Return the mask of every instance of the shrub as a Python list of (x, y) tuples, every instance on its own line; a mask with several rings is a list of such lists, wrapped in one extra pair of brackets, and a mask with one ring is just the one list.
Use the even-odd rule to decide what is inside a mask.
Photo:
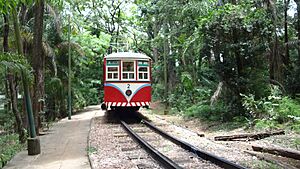
[(8, 135), (0, 136), (0, 162), (1, 160), (0, 168), (2, 168), (16, 153), (22, 150), (23, 146), (19, 143), (18, 136), (17, 134), (10, 134), (12, 135)]
[(277, 111), (277, 121), (281, 123), (285, 123), (291, 121), (300, 121), (300, 104), (294, 100), (288, 97), (283, 97), (279, 102), (278, 107), (276, 113)]
[(256, 125), (256, 127), (261, 128), (275, 128), (280, 127), (280, 124), (286, 124), (291, 123), (291, 126), (295, 124), (300, 123), (300, 106), (299, 102), (289, 97), (285, 96), (283, 97), (281, 93), (278, 88), (274, 87), (272, 90), (271, 95), (267, 97), (255, 100), (254, 95), (242, 95), (243, 99), (243, 105), (248, 114), (250, 118), (250, 124)]
[(207, 104), (199, 103), (197, 104), (192, 106), (188, 108), (184, 114), (185, 116), (190, 117), (196, 117), (204, 120), (213, 121), (219, 121), (219, 120), (223, 121), (227, 121), (230, 119), (227, 119), (225, 115), (228, 111), (228, 107), (227, 107), (222, 103), (218, 103), (212, 106), (211, 106)]

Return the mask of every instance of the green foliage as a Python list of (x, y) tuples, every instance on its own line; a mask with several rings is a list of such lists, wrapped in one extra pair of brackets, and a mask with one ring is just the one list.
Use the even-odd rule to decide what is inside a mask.
[(187, 72), (183, 72), (181, 76), (181, 82), (185, 91), (186, 92), (190, 92), (193, 88), (194, 87), (193, 82), (192, 76)]
[(241, 95), (243, 98), (243, 105), (245, 109), (249, 114), (252, 118), (257, 118), (262, 115), (264, 115), (262, 114), (266, 111), (265, 109), (265, 105), (266, 105), (264, 101), (265, 100), (255, 100), (254, 96), (255, 95), (251, 94), (249, 96), (241, 94)]
[(280, 125), (275, 121), (274, 121), (267, 119), (256, 119), (255, 122), (255, 128), (259, 130), (266, 129), (278, 129), (282, 127), (282, 125)]
[(184, 113), (185, 116), (192, 117), (196, 117), (204, 120), (213, 121), (227, 121), (230, 119), (226, 119), (225, 113), (226, 114), (228, 110), (228, 108), (223, 103), (219, 103), (213, 106), (201, 103), (202, 104), (197, 104), (190, 107), (186, 109), (186, 110)]
[(277, 109), (276, 120), (280, 123), (286, 123), (290, 121), (300, 122), (300, 104), (294, 100), (288, 97), (283, 97), (278, 103), (279, 105)]
[(0, 66), (7, 68), (15, 72), (19, 72), (23, 71), (25, 73), (29, 76), (31, 75), (31, 67), (28, 62), (26, 58), (24, 56), (13, 53), (1, 53), (0, 56)]
[(267, 97), (255, 100), (254, 95), (246, 96), (248, 95), (242, 95), (243, 99), (243, 105), (249, 114), (249, 121), (258, 128), (265, 128), (267, 127), (272, 128), (277, 128), (281, 126), (281, 124), (286, 124), (291, 123), (290, 126), (293, 126), (293, 128), (297, 128), (297, 125), (300, 124), (300, 103), (297, 101), (286, 96), (282, 96), (280, 91), (277, 86), (272, 89), (271, 95)]
[[(102, 73), (103, 73), (101, 68), (103, 63), (103, 58), (107, 48), (109, 47), (110, 36), (102, 32), (100, 32), (98, 36), (92, 35), (90, 31), (86, 31), (81, 34), (75, 35), (73, 36), (72, 40), (78, 44), (79, 44), (83, 53), (79, 55), (75, 53), (75, 59), (73, 69), (75, 77), (78, 77), (74, 79), (73, 90), (74, 88), (73, 95), (74, 93), (73, 104), (75, 109), (83, 108), (85, 106), (93, 104), (98, 104), (101, 97), (98, 90), (101, 85)], [(95, 87), (95, 81), (97, 85)]]
[(295, 132), (300, 133), (300, 123), (299, 122), (297, 123), (291, 124), (289, 128), (292, 130), (297, 131)]
[(93, 154), (93, 153), (97, 152), (97, 148), (93, 147), (94, 146), (89, 146), (87, 149), (87, 153), (89, 154)]
[(80, 88), (73, 88), (73, 104), (72, 102), (73, 109), (78, 110), (79, 110), (81, 109), (87, 105), (86, 99), (84, 97), (82, 92), (81, 92)]
[(0, 163), (1, 161), (0, 168), (1, 168), (17, 153), (23, 149), (23, 145), (20, 144), (18, 139), (18, 135), (16, 134), (13, 134), (9, 135), (4, 135), (0, 136)]
[(4, 110), (0, 110), (0, 125), (3, 126), (3, 125), (6, 121), (7, 119), (11, 118), (10, 113), (7, 113), (7, 110), (3, 109)]
[[(138, 5), (140, 14), (137, 23), (144, 31), (149, 36), (139, 37), (142, 50), (148, 52), (157, 51), (158, 58), (153, 65), (153, 88), (154, 98), (163, 100), (169, 102), (173, 111), (184, 111), (189, 108), (195, 109), (199, 108), (205, 112), (209, 112), (210, 99), (216, 90), (218, 82), (222, 82), (223, 84), (218, 100), (226, 107), (221, 115), (226, 119), (230, 119), (236, 116), (252, 116), (245, 113), (240, 93), (247, 95), (253, 94), (253, 99), (264, 98), (270, 94), (269, 81), (269, 68), (268, 61), (266, 56), (270, 51), (274, 27), (270, 13), (267, 8), (264, 8), (261, 3), (257, 3), (253, 1), (240, 1), (234, 4), (229, 2), (220, 3), (219, 1), (191, 1), (185, 2), (176, 0), (174, 1), (154, 1), (143, 0), (134, 2)], [(168, 86), (163, 86), (164, 79), (163, 72), (164, 68), (162, 57), (166, 49), (168, 54)], [(164, 98), (164, 88), (168, 87), (169, 93), (168, 98)], [(165, 48), (166, 39), (169, 43), (168, 49)]]
[(220, 78), (225, 84), (227, 91), (223, 93), (223, 100), (233, 109), (230, 111), (238, 113), (243, 111), (240, 100), (240, 93), (248, 94), (253, 93), (257, 97), (263, 97), (267, 95), (269, 91), (268, 88), (268, 67), (266, 58), (264, 56), (268, 48), (268, 40), (271, 35), (270, 33), (272, 29), (270, 25), (270, 20), (265, 9), (254, 7), (254, 4), (250, 3), (244, 3), (236, 4), (226, 3), (225, 5), (221, 6), (217, 9), (210, 10), (207, 15), (200, 16), (198, 20), (199, 27), (199, 33), (203, 37), (203, 41), (209, 43), (203, 46), (202, 51), (213, 51), (214, 56), (207, 54), (208, 57), (213, 57), (217, 60), (212, 65), (214, 70)]
[(156, 83), (152, 84), (152, 88), (153, 92), (152, 93), (152, 97), (153, 101), (160, 100), (163, 95), (164, 89), (165, 89), (163, 85), (158, 83), (154, 84)]
[(62, 80), (56, 77), (53, 78), (51, 78), (49, 82), (47, 80), (46, 86), (47, 92), (51, 93), (51, 97), (52, 96), (56, 98), (61, 100), (64, 96), (63, 85)]
[[(15, 121), (13, 117), (11, 117), (8, 119), (3, 120), (4, 122), (5, 123), (1, 124), (0, 129), (7, 133), (14, 133), (14, 127)], [(5, 116), (8, 117), (9, 117), (9, 115)], [(12, 114), (11, 112), (8, 113)]]
[[(293, 60), (293, 67), (295, 67), (294, 69), (290, 70), (288, 70), (288, 74), (286, 79), (286, 83), (285, 87), (286, 89), (289, 93), (291, 95), (294, 97), (296, 97), (297, 93), (299, 98), (300, 94), (300, 65), (296, 64), (299, 63), (295, 60)], [(295, 55), (291, 55), (294, 56), (295, 58)]]
[[(73, 37), (72, 39), (80, 45), (84, 51), (86, 57), (100, 57), (96, 55), (103, 54), (107, 51), (105, 49), (109, 47), (109, 43), (111, 36), (102, 32), (97, 36), (92, 34), (90, 31), (86, 31)], [(91, 61), (93, 61), (92, 59)]]
[[(63, 36), (58, 44), (55, 53), (57, 68), (57, 77), (48, 76), (46, 82), (46, 92), (48, 95), (49, 117), (51, 113), (56, 115), (55, 111), (59, 111), (62, 117), (66, 115), (67, 106), (66, 104), (68, 85), (68, 76), (71, 76), (72, 80), (72, 105), (74, 110), (78, 110), (88, 105), (99, 103), (100, 98), (98, 89), (100, 89), (102, 76), (102, 60), (108, 46), (109, 46), (110, 36), (100, 31), (98, 36), (92, 34), (92, 32), (83, 29), (81, 33), (74, 31), (72, 34), (70, 46), (71, 46), (71, 60), (72, 74), (68, 74), (68, 47), (69, 43), (65, 41)], [(60, 39), (54, 37), (59, 35), (52, 31), (49, 31), (48, 39), (53, 43), (49, 45), (55, 45), (56, 41), (52, 39)], [(98, 82), (96, 86), (93, 85), (94, 82)]]
[(297, 150), (300, 150), (300, 138), (296, 138), (293, 140), (293, 144), (295, 148), (296, 147)]
[(23, 4), (32, 4), (34, 0), (1, 0), (0, 3), (0, 12), (3, 13), (7, 14), (8, 13), (13, 9), (15, 9), (18, 5), (22, 3)]

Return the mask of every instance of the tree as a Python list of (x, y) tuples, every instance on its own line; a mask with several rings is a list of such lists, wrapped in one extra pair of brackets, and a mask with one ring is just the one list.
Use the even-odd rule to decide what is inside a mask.
[(34, 18), (34, 23), (33, 54), (32, 65), (34, 72), (35, 78), (34, 82), (33, 99), (33, 108), (35, 119), (36, 129), (37, 133), (40, 130), (38, 130), (41, 125), (40, 117), (40, 113), (44, 111), (44, 99), (45, 101), (44, 94), (44, 78), (45, 56), (43, 52), (43, 44), (42, 40), (43, 34), (43, 27), (44, 5), (44, 0), (36, 0), (35, 3), (34, 7), (35, 11)]
[(69, 3), (73, 5), (74, 14), (78, 16), (78, 18), (84, 18), (82, 24), (91, 25), (85, 28), (90, 31), (93, 35), (100, 36), (101, 32), (109, 34), (111, 38), (110, 42), (111, 44), (108, 49), (108, 53), (118, 50), (122, 48), (126, 50), (123, 43), (127, 43), (126, 35), (126, 31), (130, 30), (131, 25), (124, 21), (128, 19), (126, 16), (126, 9), (128, 4), (130, 4), (130, 1), (120, 0), (114, 0), (94, 1), (93, 0), (91, 4), (89, 1), (80, 1), (76, 0), (75, 2)]
[(277, 30), (278, 26), (278, 22), (277, 9), (274, 1), (272, 0), (268, 0), (267, 3), (268, 9), (270, 12), (273, 24), (273, 29), (274, 39), (272, 43), (273, 44), (272, 49), (270, 52), (269, 60), (270, 64), (270, 79), (280, 82), (284, 81), (283, 80), (283, 61), (279, 51), (279, 40)]

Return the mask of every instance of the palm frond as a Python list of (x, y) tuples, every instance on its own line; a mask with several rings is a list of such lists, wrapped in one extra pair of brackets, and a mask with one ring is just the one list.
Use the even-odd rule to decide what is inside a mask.
[[(86, 55), (85, 54), (80, 45), (76, 43), (72, 42), (70, 42), (70, 45), (73, 51), (74, 50), (77, 52), (82, 56)], [(69, 42), (64, 42), (60, 43), (57, 47), (60, 49), (68, 49)]]
[(54, 77), (55, 78), (51, 78), (49, 82), (47, 84), (47, 88), (49, 91), (49, 92), (54, 94), (57, 99), (61, 99), (60, 100), (64, 98), (64, 87), (61, 79), (60, 78)]
[(298, 47), (299, 43), (300, 45), (300, 40), (291, 40), (288, 42), (284, 44), (287, 45), (290, 47)]
[(51, 61), (52, 66), (54, 71), (54, 75), (56, 78), (57, 74), (57, 70), (56, 59), (55, 52), (54, 52), (52, 47), (51, 47), (47, 41), (44, 41), (43, 44), (43, 51), (47, 59), (48, 57)]
[(48, 3), (46, 3), (45, 8), (46, 11), (45, 12), (51, 16), (52, 16), (54, 20), (55, 28), (59, 36), (61, 36), (62, 33), (61, 28), (61, 24), (59, 16), (53, 7)]
[(13, 71), (16, 72), (21, 72), (25, 73), (26, 76), (29, 77), (32, 75), (31, 70), (32, 70), (31, 67), (27, 61), (24, 56), (13, 53), (4, 53), (0, 54), (0, 66), (3, 67), (8, 68)]

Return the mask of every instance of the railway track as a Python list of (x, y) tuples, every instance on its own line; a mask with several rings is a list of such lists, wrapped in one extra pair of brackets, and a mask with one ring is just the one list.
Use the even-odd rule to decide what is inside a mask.
[[(133, 151), (142, 148), (147, 151), (150, 156), (164, 168), (171, 169), (194, 168), (214, 168), (237, 169), (244, 169), (244, 167), (231, 162), (223, 158), (221, 158), (207, 152), (203, 151), (192, 145), (186, 142), (180, 140), (176, 138), (155, 126), (147, 121), (143, 120), (141, 124), (128, 124), (124, 121), (120, 121), (121, 125), (128, 134), (130, 136), (138, 143), (140, 147), (125, 148), (124, 151)], [(143, 167), (137, 167), (139, 168), (154, 168), (146, 165), (139, 165)]]

